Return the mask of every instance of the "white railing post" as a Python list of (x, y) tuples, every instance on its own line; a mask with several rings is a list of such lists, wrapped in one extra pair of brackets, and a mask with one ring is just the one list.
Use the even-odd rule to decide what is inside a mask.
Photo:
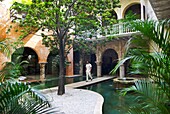
[(119, 25), (119, 34), (123, 33), (123, 24), (121, 22)]

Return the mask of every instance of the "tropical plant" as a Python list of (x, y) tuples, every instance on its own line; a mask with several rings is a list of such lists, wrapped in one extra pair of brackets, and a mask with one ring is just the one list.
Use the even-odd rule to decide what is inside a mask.
[(25, 65), (29, 63), (29, 62), (25, 60), (23, 61), (21, 61), (22, 56), (18, 56), (15, 60), (10, 62), (5, 62), (5, 64), (4, 62), (5, 66), (0, 72), (0, 78), (1, 80), (0, 81), (3, 82), (5, 78), (6, 79), (13, 78), (17, 78), (22, 75), (23, 75), (25, 71), (24, 66)]
[(136, 82), (134, 88), (133, 86), (133, 91), (135, 87), (135, 92), (139, 94), (135, 101), (140, 103), (138, 105), (128, 108), (129, 113), (140, 113), (150, 113), (159, 114), (170, 113), (170, 58), (169, 60), (170, 52), (170, 41), (169, 43), (170, 35), (170, 20), (164, 20), (162, 21), (143, 21), (145, 22), (139, 21), (131, 23), (132, 26), (134, 30), (140, 31), (140, 34), (136, 35), (135, 38), (130, 39), (127, 46), (128, 49), (125, 58), (118, 63), (116, 67), (112, 70), (112, 73), (116, 71), (120, 65), (124, 63), (125, 61), (130, 60), (131, 67), (130, 72), (130, 73), (135, 74), (139, 74), (151, 79), (153, 81), (147, 81), (145, 80)]
[(118, 21), (123, 22), (128, 22), (133, 21), (139, 19), (140, 19), (140, 15), (136, 14), (134, 14), (132, 10), (129, 10), (125, 16), (124, 19), (121, 19)]
[(133, 102), (135, 103), (129, 104), (123, 108), (124, 110), (130, 114), (136, 114), (140, 113), (151, 114), (168, 114), (170, 112), (169, 108), (169, 101), (168, 96), (163, 92), (165, 91), (161, 89), (159, 85), (150, 80), (142, 79), (137, 81), (136, 81), (134, 86), (130, 87), (131, 88), (126, 88), (120, 91), (122, 92), (119, 92), (123, 95), (130, 94), (135, 94), (136, 97), (137, 98), (132, 101)]
[(57, 113), (57, 110), (53, 109), (55, 108), (50, 108), (50, 105), (47, 99), (42, 94), (37, 91), (33, 89), (28, 85), (27, 85), (24, 83), (17, 83), (2, 82), (4, 83), (0, 83), (0, 113), (3, 114), (42, 114)]

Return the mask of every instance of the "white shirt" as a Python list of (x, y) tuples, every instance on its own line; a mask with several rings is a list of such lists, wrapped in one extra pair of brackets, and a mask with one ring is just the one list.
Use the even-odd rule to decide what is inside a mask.
[(89, 62), (87, 65), (86, 63), (86, 72), (90, 72), (91, 70), (92, 66)]

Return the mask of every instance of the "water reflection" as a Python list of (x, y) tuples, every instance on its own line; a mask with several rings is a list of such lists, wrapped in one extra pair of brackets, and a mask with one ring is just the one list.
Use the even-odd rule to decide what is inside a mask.
[[(43, 82), (34, 83), (30, 84), (33, 85), (31, 86), (37, 89), (44, 89), (58, 86), (58, 78), (49, 78), (51, 79), (47, 79), (47, 80)], [(65, 80), (65, 84), (76, 83), (74, 82), (84, 81), (85, 80), (85, 76), (78, 76), (76, 77), (66, 77)]]

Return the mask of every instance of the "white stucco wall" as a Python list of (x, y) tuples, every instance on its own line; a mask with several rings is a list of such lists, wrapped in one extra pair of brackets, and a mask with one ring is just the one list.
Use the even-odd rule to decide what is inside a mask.
[(149, 0), (141, 0), (141, 1), (145, 6), (146, 11), (145, 9), (146, 15), (148, 20), (158, 20), (154, 11), (151, 5)]

